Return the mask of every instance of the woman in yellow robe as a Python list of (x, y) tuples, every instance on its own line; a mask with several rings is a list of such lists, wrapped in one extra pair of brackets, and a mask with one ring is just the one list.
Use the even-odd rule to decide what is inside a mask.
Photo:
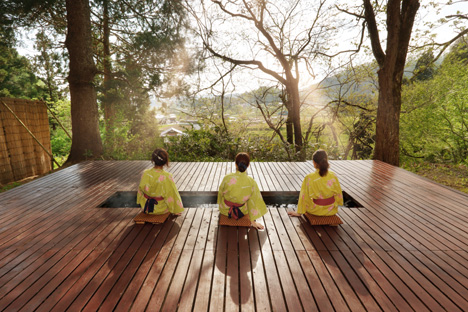
[(291, 216), (300, 216), (306, 212), (313, 215), (320, 216), (331, 216), (337, 214), (339, 205), (343, 205), (343, 200), (342, 191), (338, 179), (334, 173), (328, 170), (329, 166), (327, 153), (323, 150), (317, 150), (313, 156), (313, 163), (316, 171), (307, 175), (303, 181), (298, 202), (297, 211), (290, 211), (287, 213)]
[(246, 153), (239, 153), (236, 157), (236, 172), (225, 176), (219, 188), (217, 204), (218, 203), (220, 213), (231, 218), (232, 217), (237, 219), (237, 208), (244, 215), (249, 217), (252, 226), (258, 229), (264, 229), (263, 225), (255, 221), (256, 220), (266, 214), (268, 211), (257, 184), (254, 179), (247, 175), (246, 170), (250, 163), (250, 156)]
[(172, 174), (164, 170), (163, 167), (169, 165), (169, 157), (167, 152), (163, 149), (156, 149), (152, 155), (152, 162), (154, 163), (154, 167), (144, 171), (139, 186), (137, 194), (137, 202), (143, 209), (145, 213), (152, 214), (164, 214), (168, 212), (173, 214), (180, 215), (184, 210), (181, 198), (173, 179)]

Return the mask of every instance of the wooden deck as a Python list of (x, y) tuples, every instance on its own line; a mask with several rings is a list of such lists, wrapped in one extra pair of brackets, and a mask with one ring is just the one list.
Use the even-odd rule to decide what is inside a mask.
[[(339, 213), (345, 224), (338, 227), (312, 227), (301, 218), (288, 218), (285, 208), (271, 208), (261, 222), (267, 227), (265, 231), (219, 227), (217, 208), (212, 206), (186, 210), (181, 217), (171, 217), (164, 225), (134, 225), (132, 219), (138, 212), (138, 208), (95, 208), (116, 191), (131, 191), (136, 189), (142, 171), (150, 166), (150, 162), (100, 161), (75, 165), (0, 194), (0, 310), (11, 311), (96, 311), (240, 311), (380, 311), (468, 311), (468, 195), (442, 186), (403, 170), (377, 161), (333, 161), (331, 170), (337, 173), (344, 191), (362, 204), (363, 208), (342, 208)], [(311, 162), (298, 163), (253, 163), (248, 170), (264, 192), (297, 192), (304, 176), (312, 170)], [(233, 169), (233, 163), (173, 163), (171, 169), (180, 192), (216, 192), (221, 178)]]

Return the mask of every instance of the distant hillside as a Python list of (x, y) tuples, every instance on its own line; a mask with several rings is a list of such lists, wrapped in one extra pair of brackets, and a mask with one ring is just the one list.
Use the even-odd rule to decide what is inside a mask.
[[(341, 85), (337, 76), (332, 76), (326, 78), (320, 82), (307, 87), (300, 90), (300, 95), (302, 100), (309, 105), (320, 106), (324, 105), (330, 101), (329, 95), (335, 98), (340, 90), (340, 88), (345, 89), (351, 88), (350, 92), (361, 94), (369, 94), (374, 91), (376, 91), (375, 82), (370, 78), (362, 80), (360, 83), (356, 84), (354, 82)], [(409, 78), (413, 77), (413, 73), (417, 60), (409, 61), (404, 71), (404, 77)], [(442, 63), (443, 59), (439, 59), (436, 63), (436, 67)], [(375, 76), (377, 76), (377, 71), (375, 70)]]

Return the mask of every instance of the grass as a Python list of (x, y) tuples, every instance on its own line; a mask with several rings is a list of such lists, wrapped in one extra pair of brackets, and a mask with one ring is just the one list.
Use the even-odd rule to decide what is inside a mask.
[(468, 193), (468, 166), (461, 164), (441, 164), (422, 162), (416, 162), (412, 163), (408, 163), (401, 166), (405, 169), (432, 180), (443, 185), (445, 185), (458, 190), (465, 193)]
[(17, 186), (19, 186), (23, 184), (22, 182), (12, 182), (10, 183), (9, 183), (0, 187), (0, 193), (7, 191)]
[[(37, 175), (34, 176), (28, 177), (18, 181), (8, 183), (4, 185), (0, 184), (0, 193), (7, 191), (16, 187), (24, 184), (36, 179), (37, 178), (41, 177)], [(42, 174), (41, 176), (43, 176)]]

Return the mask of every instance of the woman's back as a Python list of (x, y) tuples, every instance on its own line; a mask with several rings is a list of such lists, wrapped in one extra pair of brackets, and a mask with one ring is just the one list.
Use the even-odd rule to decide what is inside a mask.
[(246, 214), (251, 222), (251, 225), (258, 229), (264, 229), (263, 225), (259, 224), (255, 220), (267, 213), (267, 209), (257, 184), (252, 178), (247, 175), (246, 170), (250, 163), (250, 156), (246, 153), (240, 153), (236, 155), (236, 172), (228, 174), (224, 177), (219, 187), (217, 204), (218, 203), (220, 213), (225, 216), (236, 219), (241, 217)]
[(241, 172), (237, 171), (234, 173), (232, 173), (225, 176), (222, 182), (224, 195), (225, 199), (234, 202), (246, 202), (251, 196), (254, 191), (255, 182), (252, 178), (248, 176), (246, 172)]
[(319, 171), (311, 173), (305, 177), (307, 187), (309, 188), (309, 193), (310, 197), (317, 199), (329, 198), (341, 190), (338, 189), (339, 185), (337, 182), (338, 181), (336, 175), (332, 171), (328, 171), (324, 177), (320, 176)]
[(342, 190), (337, 177), (334, 173), (329, 170), (328, 155), (324, 150), (318, 149), (313, 156), (313, 163), (316, 170), (313, 172), (305, 176), (302, 184), (298, 202), (297, 212), (293, 211), (287, 212), (291, 216), (299, 216), (307, 212), (310, 214), (320, 216), (330, 216), (335, 215), (338, 211), (338, 206), (343, 204)]

